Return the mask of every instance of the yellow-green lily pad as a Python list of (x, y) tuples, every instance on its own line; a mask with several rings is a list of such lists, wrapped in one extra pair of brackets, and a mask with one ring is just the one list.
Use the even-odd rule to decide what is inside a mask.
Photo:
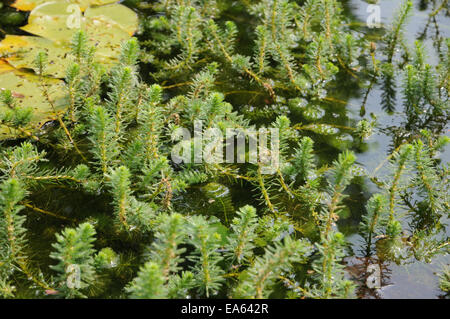
[[(15, 6), (23, 11), (26, 5), (35, 7), (30, 13), (27, 25), (21, 28), (36, 36), (16, 36), (8, 35), (0, 44), (0, 69), (0, 89), (7, 89), (12, 91), (19, 106), (33, 107), (33, 115), (31, 124), (26, 130), (31, 132), (37, 130), (45, 123), (55, 118), (55, 112), (62, 112), (66, 109), (68, 104), (63, 81), (56, 79), (64, 76), (67, 67), (72, 58), (70, 51), (70, 43), (75, 33), (79, 28), (86, 32), (89, 44), (96, 48), (95, 57), (96, 61), (105, 64), (111, 64), (117, 61), (122, 43), (128, 40), (137, 29), (138, 22), (136, 13), (121, 4), (113, 4), (94, 8), (89, 5), (99, 5), (112, 3), (116, 1), (52, 1), (54, 2), (25, 0), (15, 2)], [(45, 77), (41, 78), (23, 69), (33, 69), (36, 54), (43, 51), (48, 55)], [(80, 24), (75, 27), (67, 21), (73, 21), (73, 13), (68, 10), (70, 4), (76, 2), (84, 6), (85, 11), (79, 20)], [(0, 126), (0, 140), (20, 136), (23, 132), (15, 132), (5, 126)], [(42, 83), (46, 84), (53, 106), (46, 99), (42, 94)]]
[[(80, 22), (80, 29), (84, 30), (87, 34), (90, 45), (95, 46), (97, 54), (105, 58), (105, 62), (111, 57), (115, 58), (119, 55), (121, 43), (130, 38), (130, 35), (136, 31), (137, 21), (133, 30), (133, 19), (137, 19), (136, 14), (124, 6), (116, 4), (112, 12), (117, 12), (120, 6), (123, 11), (122, 18), (118, 21), (123, 21), (123, 26), (114, 20), (106, 14), (101, 16), (101, 10), (89, 13), (89, 16), (83, 16)], [(70, 28), (67, 23), (70, 14), (65, 12), (69, 3), (51, 2), (38, 7), (31, 12), (29, 18), (29, 23), (25, 26), (21, 28), (30, 33), (53, 41), (58, 45), (68, 45), (74, 34), (79, 28)]]
[(112, 4), (99, 7), (90, 7), (85, 11), (84, 16), (87, 17), (103, 17), (107, 19), (115, 22), (119, 24), (124, 30), (128, 32), (130, 36), (134, 34), (138, 28), (138, 18), (135, 12), (127, 7), (119, 4)]
[[(13, 66), (17, 68), (27, 68), (32, 69), (36, 55), (44, 50), (48, 56), (48, 64), (46, 70), (46, 75), (58, 78), (64, 77), (66, 69), (71, 59), (69, 42), (76, 30), (68, 27), (67, 22), (70, 13), (66, 13), (69, 3), (51, 2), (40, 6), (31, 12), (28, 23), (23, 29), (41, 37), (25, 36), (14, 36), (8, 35), (0, 44), (0, 54)], [(121, 43), (127, 40), (136, 30), (138, 26), (137, 14), (123, 5), (113, 4), (92, 8), (88, 8), (81, 20), (81, 28), (86, 30), (90, 44), (96, 47), (95, 61), (108, 65), (114, 63), (120, 52)]]
[(0, 53), (9, 64), (18, 69), (25, 68), (32, 69), (36, 57), (39, 52), (47, 52), (48, 60), (44, 75), (46, 75), (58, 78), (63, 78), (65, 74), (65, 71), (72, 59), (69, 47), (55, 44), (54, 42), (44, 38), (31, 36), (27, 36), (7, 35), (4, 40), (0, 44)]
[(52, 2), (58, 2), (65, 3), (70, 2), (68, 3), (78, 4), (83, 11), (90, 6), (96, 6), (108, 4), (113, 3), (118, 1), (116, 0), (51, 0), (53, 1), (45, 0), (16, 0), (12, 6), (19, 10), (24, 11), (31, 11), (36, 7), (45, 3)]
[[(24, 107), (31, 107), (33, 110), (33, 116), (29, 127), (24, 129), (28, 131), (33, 132), (41, 128), (43, 124), (51, 120), (55, 119), (55, 112), (63, 112), (66, 108), (68, 104), (68, 100), (64, 88), (64, 82), (60, 80), (49, 78), (41, 78), (31, 73), (15, 69), (7, 63), (0, 60), (0, 90), (11, 90), (17, 102), (17, 106)], [(3, 125), (0, 125), (0, 140), (11, 138), (15, 138), (20, 134)], [(55, 108), (55, 111), (52, 106), (42, 94), (42, 82), (47, 88), (50, 98)], [(5, 106), (0, 106), (0, 112), (4, 111)]]
[(103, 17), (94, 17), (86, 19), (85, 29), (88, 36), (88, 40), (91, 46), (96, 46), (96, 55), (104, 57), (103, 62), (107, 63), (109, 58), (116, 58), (120, 55), (122, 43), (130, 39), (130, 34), (121, 28), (120, 25)]
[[(49, 2), (37, 7), (31, 11), (28, 20), (28, 25), (38, 25), (42, 27), (51, 26), (57, 21), (61, 30), (57, 29), (58, 33), (67, 32), (67, 29), (71, 30), (76, 29), (76, 26), (70, 26), (72, 20), (73, 14), (69, 9), (70, 3), (66, 2)], [(109, 21), (115, 23), (125, 31), (126, 31), (131, 35), (136, 32), (138, 25), (138, 19), (137, 15), (134, 11), (123, 5), (119, 4), (113, 4), (97, 7), (90, 7), (85, 11), (81, 21), (81, 26), (88, 20), (99, 18), (103, 18), (104, 21)]]

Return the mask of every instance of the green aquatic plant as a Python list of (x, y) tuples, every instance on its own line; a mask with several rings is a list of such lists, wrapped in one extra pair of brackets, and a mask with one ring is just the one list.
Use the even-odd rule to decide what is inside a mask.
[[(449, 142), (442, 132), (448, 119), (448, 58), (444, 52), (437, 66), (428, 64), (424, 47), (419, 41), (410, 55), (402, 33), (413, 4), (405, 1), (378, 54), (346, 22), (341, 1), (327, 0), (298, 2), (285, 0), (237, 1), (233, 7), (227, 1), (156, 1), (150, 5), (154, 14), (143, 19), (137, 38), (131, 37), (137, 28), (135, 16), (122, 13), (115, 1), (79, 1), (87, 25), (79, 30), (56, 30), (61, 21), (43, 25), (48, 7), (63, 8), (69, 3), (25, 0), (14, 3), (21, 10), (32, 9), (26, 30), (42, 37), (20, 38), (28, 45), (40, 44), (20, 57), (2, 56), (0, 63), (0, 246), (0, 296), (7, 298), (36, 296), (56, 298), (355, 298), (358, 282), (351, 280), (347, 257), (356, 254), (347, 240), (348, 228), (356, 228), (364, 242), (364, 257), (403, 263), (408, 258), (427, 262), (448, 251), (448, 164), (441, 161), (440, 153)], [(339, 82), (358, 82), (367, 77), (371, 82), (367, 93), (380, 83), (383, 106), (391, 112), (403, 108), (393, 145), (384, 161), (371, 173), (357, 159), (374, 134), (390, 130), (380, 126), (376, 116), (353, 120), (335, 96)], [(252, 145), (258, 141), (277, 146), (278, 152), (259, 143), (257, 153), (245, 146), (242, 152), (220, 160), (227, 146)], [(42, 50), (43, 45), (60, 40), (68, 57), (62, 64), (53, 58), (61, 52)], [(114, 26), (106, 35), (88, 24), (97, 18)], [(13, 44), (11, 55), (19, 54), (18, 38), (6, 37), (2, 44)], [(244, 33), (235, 9), (252, 22)], [(121, 31), (109, 42), (101, 38), (113, 31)], [(218, 144), (212, 130), (226, 137)], [(401, 89), (402, 103), (396, 101), (396, 88)], [(404, 55), (403, 62), (398, 57), (399, 47)]]
[(190, 256), (189, 258), (195, 265), (193, 270), (197, 283), (199, 293), (204, 293), (208, 297), (217, 293), (224, 279), (222, 275), (224, 272), (218, 265), (222, 258), (218, 252), (221, 237), (220, 234), (216, 233), (208, 221), (201, 217), (192, 216), (190, 222), (190, 226), (192, 227), (190, 243), (195, 249), (196, 253)]
[(332, 178), (329, 184), (330, 199), (327, 205), (327, 209), (323, 209), (319, 214), (318, 218), (321, 224), (320, 229), (321, 238), (319, 243), (316, 244), (320, 254), (320, 258), (313, 262), (314, 277), (320, 282), (317, 286), (313, 286), (310, 293), (316, 297), (324, 298), (339, 297), (348, 298), (354, 289), (352, 283), (344, 278), (343, 268), (340, 262), (344, 254), (345, 243), (343, 234), (333, 229), (333, 226), (338, 219), (338, 212), (341, 206), (342, 201), (345, 196), (343, 192), (350, 182), (353, 174), (352, 167), (356, 159), (354, 153), (342, 153), (334, 164), (334, 168), (332, 174)]
[(252, 254), (252, 250), (255, 248), (254, 243), (256, 236), (257, 219), (256, 208), (249, 206), (244, 206), (237, 213), (237, 217), (233, 219), (231, 227), (233, 231), (233, 236), (229, 236), (230, 251), (231, 251), (230, 255), (232, 260), (238, 264), (242, 264), (247, 261)]
[(443, 271), (439, 276), (439, 286), (441, 290), (447, 293), (450, 291), (450, 275), (449, 270), (447, 265), (446, 267), (444, 267)]
[(273, 289), (274, 281), (285, 272), (289, 272), (289, 268), (295, 263), (304, 262), (310, 253), (312, 248), (308, 241), (302, 240), (293, 240), (289, 237), (286, 237), (283, 243), (267, 248), (263, 257), (258, 257), (247, 271), (241, 275), (242, 277), (240, 284), (235, 289), (234, 296), (242, 298), (255, 298), (259, 299), (269, 297)]
[(396, 19), (392, 20), (394, 21), (387, 34), (385, 38), (386, 45), (385, 49), (387, 57), (387, 62), (392, 63), (395, 52), (398, 46), (403, 45), (404, 37), (403, 32), (404, 34), (404, 27), (407, 20), (410, 15), (413, 8), (413, 3), (410, 1), (404, 1), (396, 14)]
[[(221, 14), (220, 10), (213, 11), (214, 3), (194, 2), (185, 5), (163, 2), (155, 9), (167, 13), (144, 22), (144, 31), (150, 35), (150, 39), (142, 43), (149, 57), (161, 71), (151, 75), (158, 79), (170, 79), (179, 76), (185, 78), (189, 74), (195, 75), (195, 70), (199, 70), (209, 59), (219, 63), (221, 68), (230, 68), (243, 75), (259, 86), (274, 99), (277, 90), (291, 88), (304, 95), (324, 98), (326, 93), (326, 85), (341, 68), (351, 73), (356, 64), (361, 51), (351, 46), (359, 41), (343, 25), (344, 18), (341, 14), (342, 8), (339, 2), (330, 0), (318, 1), (307, 1), (302, 7), (295, 2), (284, 0), (279, 1), (267, 0), (249, 7), (249, 13), (259, 21), (255, 28), (254, 55), (246, 55), (240, 52), (236, 44), (239, 31), (234, 21), (227, 21), (220, 25), (213, 19)], [(168, 62), (162, 58), (175, 50), (183, 52)], [(156, 42), (166, 45), (154, 47)], [(165, 72), (166, 67), (173, 72)], [(298, 54), (303, 50), (304, 54)]]
[(13, 295), (14, 287), (8, 283), (8, 279), (13, 273), (15, 268), (14, 264), (20, 262), (26, 243), (25, 235), (26, 229), (24, 228), (25, 216), (18, 213), (24, 208), (18, 205), (25, 195), (25, 193), (19, 182), (13, 178), (3, 182), (0, 189), (2, 190), (0, 199), (2, 214), (1, 236), (2, 252), (1, 260), (2, 258), (1, 271), (2, 275), (1, 290), (2, 296), (7, 297)]
[(53, 259), (58, 260), (57, 264), (50, 267), (57, 272), (58, 276), (56, 279), (58, 289), (66, 298), (82, 297), (86, 296), (81, 292), (95, 282), (94, 252), (93, 245), (96, 233), (94, 227), (88, 223), (80, 224), (76, 229), (68, 228), (64, 229), (61, 234), (57, 234), (56, 239), (56, 243), (52, 245), (55, 251), (49, 256)]
[(364, 215), (360, 227), (361, 234), (363, 235), (367, 245), (367, 254), (370, 254), (370, 251), (373, 239), (377, 236), (382, 235), (388, 221), (388, 212), (387, 207), (388, 202), (386, 197), (381, 194), (376, 194), (370, 198), (367, 204), (367, 214)]

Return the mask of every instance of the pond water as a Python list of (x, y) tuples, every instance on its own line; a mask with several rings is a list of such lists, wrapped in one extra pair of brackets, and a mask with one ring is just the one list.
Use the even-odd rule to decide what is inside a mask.
[[(351, 253), (345, 260), (349, 276), (354, 279), (361, 280), (361, 288), (357, 291), (360, 298), (439, 298), (442, 294), (438, 286), (438, 278), (434, 272), (441, 271), (443, 264), (450, 264), (450, 255), (440, 255), (427, 264), (414, 260), (404, 260), (397, 264), (393, 262), (381, 262), (376, 255), (368, 257), (363, 253), (362, 239), (358, 234), (358, 227), (366, 202), (377, 187), (369, 181), (365, 181), (363, 185), (354, 185), (350, 186), (349, 214), (339, 222), (338, 227), (346, 236), (351, 245)], [(353, 126), (360, 120), (372, 114), (376, 115), (378, 124), (374, 134), (363, 148), (354, 146), (347, 131), (343, 130), (333, 141), (328, 138), (318, 137), (317, 149), (321, 162), (326, 163), (336, 158), (340, 150), (335, 147), (339, 145), (346, 145), (357, 153), (358, 163), (369, 172), (373, 172), (382, 163), (395, 147), (395, 128), (403, 126), (405, 120), (400, 93), (397, 94), (397, 102), (393, 113), (388, 113), (382, 108), (381, 97), (383, 90), (377, 83), (368, 95), (364, 111), (360, 110), (364, 103), (366, 90), (361, 84), (352, 82), (333, 89), (334, 96), (341, 101), (340, 105), (324, 105), (323, 121), (344, 126)], [(438, 37), (444, 39), (450, 37), (450, 17), (440, 14), (436, 16), (436, 21), (429, 21), (429, 15), (433, 10), (432, 1), (414, 0), (414, 12), (406, 28), (406, 37), (409, 45), (413, 47), (414, 41), (426, 32), (424, 39), (429, 58), (428, 62), (434, 64), (438, 62), (439, 49), (436, 45)], [(233, 185), (228, 189), (218, 185), (216, 190), (206, 190), (200, 186), (182, 197), (174, 199), (175, 205), (181, 212), (210, 209), (208, 192), (221, 199), (220, 204), (227, 206), (230, 210), (245, 204), (256, 204), (251, 198), (251, 193), (243, 187)], [(108, 210), (107, 203), (83, 196), (79, 198), (74, 195), (69, 198), (61, 192), (62, 197), (58, 197), (58, 190), (46, 189), (33, 198), (33, 202), (40, 203), (54, 211), (80, 211), (87, 216)], [(55, 233), (61, 224), (60, 221), (41, 223), (41, 218), (37, 217), (28, 221), (33, 230), (31, 241), (33, 248), (42, 252), (39, 262), (43, 265), (49, 265), (48, 252)], [(365, 25), (368, 16), (367, 9), (368, 3), (360, 0), (343, 1), (346, 15), (352, 20), (352, 28), (372, 41), (377, 42), (383, 35), (383, 29), (369, 29)], [(367, 264), (380, 263), (382, 289), (365, 289), (365, 281)], [(382, 25), (389, 25), (400, 1), (379, 0)], [(241, 30), (245, 30), (246, 20), (235, 16), (233, 18)], [(450, 158), (450, 147), (440, 154), (442, 161), (448, 162)], [(243, 107), (248, 103), (239, 104), (237, 97), (232, 97), (234, 107)], [(441, 129), (444, 134), (449, 134), (449, 126), (447, 122)], [(396, 87), (401, 88), (402, 79), (397, 77)], [(408, 219), (404, 218), (402, 222), (408, 229)], [(381, 168), (377, 174), (387, 173)], [(149, 12), (141, 11), (143, 16)], [(133, 1), (123, 2), (130, 5)], [(10, 33), (15, 31), (7, 29)]]
[[(429, 265), (415, 260), (404, 261), (400, 266), (392, 262), (382, 265), (382, 273), (383, 287), (377, 291), (369, 290), (361, 291), (362, 297), (399, 298), (435, 298), (443, 295), (438, 286), (438, 279), (435, 272), (440, 271), (443, 265), (450, 263), (450, 255), (437, 256)], [(401, 103), (401, 96), (397, 95), (397, 102), (396, 109), (393, 114), (389, 114), (383, 110), (381, 100), (382, 88), (376, 85), (369, 95), (366, 104), (366, 112), (376, 114), (379, 126), (369, 141), (369, 146), (366, 151), (357, 154), (358, 162), (372, 172), (386, 157), (392, 149), (392, 134), (386, 134), (386, 129), (400, 125), (404, 119), (404, 114)], [(427, 50), (429, 63), (435, 65), (438, 60), (438, 54), (435, 38), (439, 37), (444, 39), (450, 37), (450, 17), (443, 15), (438, 15), (435, 23), (428, 20), (429, 15), (433, 10), (432, 5), (426, 5), (429, 1), (416, 0), (414, 4), (414, 12), (405, 29), (405, 35), (408, 43), (412, 48), (416, 40), (423, 35), (426, 27), (429, 22), (426, 35), (423, 42)], [(381, 11), (381, 22), (385, 25), (389, 25), (401, 1), (378, 0)], [(368, 15), (367, 11), (368, 3), (358, 0), (352, 0), (347, 2), (347, 7), (356, 21), (365, 22)], [(363, 96), (349, 98), (347, 108), (350, 118), (359, 119), (360, 109), (363, 102)], [(357, 254), (362, 240), (358, 234), (347, 234), (347, 238), (352, 244), (353, 251)], [(354, 257), (349, 259), (350, 269), (360, 266), (366, 261)], [(447, 163), (450, 159), (450, 147), (446, 148), (440, 155), (441, 160)], [(360, 32), (366, 33), (368, 37), (375, 36), (380, 33), (373, 29), (363, 28)], [(444, 134), (449, 135), (449, 123), (443, 129)], [(402, 79), (397, 77), (397, 87), (401, 87)], [(447, 226), (447, 235), (450, 230)]]

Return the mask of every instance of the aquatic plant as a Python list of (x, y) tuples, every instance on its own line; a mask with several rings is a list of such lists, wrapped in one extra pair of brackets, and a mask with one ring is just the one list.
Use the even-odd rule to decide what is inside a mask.
[(450, 288), (450, 283), (449, 276), (450, 276), (449, 272), (448, 267), (445, 267), (443, 271), (439, 276), (440, 280), (440, 286), (441, 290), (447, 293), (449, 292)]
[[(158, 14), (143, 19), (137, 37), (131, 37), (135, 30), (134, 19), (122, 21), (125, 34), (119, 51), (108, 52), (106, 64), (103, 45), (92, 45), (92, 29), (70, 30), (71, 40), (64, 39), (64, 46), (71, 58), (55, 67), (51, 52), (28, 52), (25, 60), (29, 73), (15, 68), (11, 58), (0, 59), (0, 80), (13, 78), (15, 87), (0, 91), (2, 134), (0, 148), (0, 295), (8, 299), (37, 293), (39, 297), (194, 298), (232, 297), (239, 298), (354, 298), (356, 283), (348, 278), (345, 257), (352, 255), (341, 223), (351, 209), (352, 189), (371, 182), (371, 190), (358, 209), (365, 258), (377, 254), (380, 260), (400, 263), (409, 258), (428, 262), (436, 255), (448, 253), (447, 223), (448, 213), (448, 165), (438, 157), (450, 140), (441, 134), (448, 118), (448, 56), (443, 55), (437, 66), (428, 65), (424, 47), (417, 41), (410, 60), (398, 61), (397, 49), (408, 50), (402, 39), (403, 28), (413, 5), (406, 1), (384, 39), (379, 61), (371, 47), (346, 24), (340, 1), (329, 0), (295, 2), (286, 0), (236, 1), (243, 15), (256, 19), (242, 46), (242, 32), (234, 21), (224, 21), (230, 4), (219, 1), (165, 1), (157, 1), (151, 9)], [(341, 78), (354, 82), (360, 77), (369, 79), (368, 92), (378, 82), (384, 89), (384, 107), (395, 111), (394, 79), (403, 74), (402, 90), (404, 117), (390, 155), (371, 173), (359, 164), (357, 154), (378, 127), (376, 117), (338, 124), (329, 123), (329, 108), (339, 109), (332, 94)], [(212, 153), (210, 131), (224, 133), (233, 128), (225, 143), (212, 145), (221, 151), (227, 144), (252, 143), (270, 129), (278, 133), (278, 162), (249, 160), (255, 155), (249, 150), (234, 155), (232, 161), (199, 160), (195, 155)], [(115, 12), (117, 5), (93, 7), (114, 1), (81, 1), (85, 18)], [(15, 88), (24, 81), (31, 81), (39, 116)], [(15, 6), (26, 10), (44, 1), (17, 1)], [(325, 143), (330, 143), (329, 160), (319, 156)], [(50, 190), (56, 201), (38, 200)], [(36, 248), (34, 236), (45, 236), (47, 240)], [(273, 151), (258, 148), (268, 159)], [(340, 134), (346, 134), (352, 141), (339, 140)], [(244, 99), (236, 103), (234, 93)], [(34, 30), (32, 18), (27, 30)], [(39, 6), (31, 14), (42, 12)], [(266, 142), (276, 142), (272, 135)], [(174, 149), (183, 151), (173, 156)]]

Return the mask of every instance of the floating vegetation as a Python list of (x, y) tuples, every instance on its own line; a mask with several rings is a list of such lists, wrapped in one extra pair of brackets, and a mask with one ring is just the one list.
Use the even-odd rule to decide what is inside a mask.
[[(26, 21), (7, 22), (21, 28), (3, 37), (0, 48), (0, 296), (6, 298), (330, 298), (378, 297), (389, 281), (389, 267), (448, 260), (448, 188), (448, 82), (450, 40), (437, 37), (430, 39), (440, 53), (428, 59), (430, 47), (424, 42), (407, 43), (406, 26), (414, 11), (413, 2), (404, 0), (391, 25), (384, 28), (375, 44), (365, 36), (379, 36), (351, 23), (342, 3), (334, 0), (303, 1), (275, 0), (247, 1), (158, 1), (150, 2), (16, 0), (11, 6), (29, 13)], [(443, 266), (433, 284), (448, 294), (448, 267)], [(435, 0), (430, 17), (443, 17), (443, 2)]]
[[(110, 68), (117, 60), (119, 56), (121, 43), (130, 38), (132, 34), (136, 32), (138, 22), (136, 14), (125, 6), (118, 4), (113, 4), (102, 7), (87, 8), (82, 17), (80, 12), (80, 26), (70, 26), (66, 24), (71, 13), (68, 9), (69, 3), (63, 1), (59, 2), (45, 1), (38, 2), (29, 1), (19, 2), (15, 4), (22, 10), (28, 10), (35, 5), (40, 5), (31, 11), (27, 23), (22, 29), (36, 36), (7, 35), (0, 45), (0, 56), (3, 56), (0, 79), (0, 87), (11, 91), (16, 95), (18, 103), (27, 106), (33, 106), (33, 114), (28, 127), (23, 128), (28, 135), (33, 134), (43, 125), (55, 117), (49, 114), (68, 108), (68, 97), (62, 88), (63, 81), (55, 81), (50, 78), (65, 78), (68, 66), (77, 61), (77, 56), (72, 54), (72, 40), (78, 29), (84, 29), (87, 43), (96, 49), (93, 53), (93, 60), (103, 67)], [(41, 75), (49, 79), (40, 81), (38, 77), (26, 71), (36, 71), (36, 56), (41, 52), (45, 52), (47, 63)], [(23, 131), (12, 131), (0, 125), (0, 139), (23, 135)], [(50, 97), (48, 101), (41, 91), (42, 85), (46, 86), (51, 83), (50, 87), (46, 88)], [(100, 4), (105, 1), (92, 1), (96, 4)]]

